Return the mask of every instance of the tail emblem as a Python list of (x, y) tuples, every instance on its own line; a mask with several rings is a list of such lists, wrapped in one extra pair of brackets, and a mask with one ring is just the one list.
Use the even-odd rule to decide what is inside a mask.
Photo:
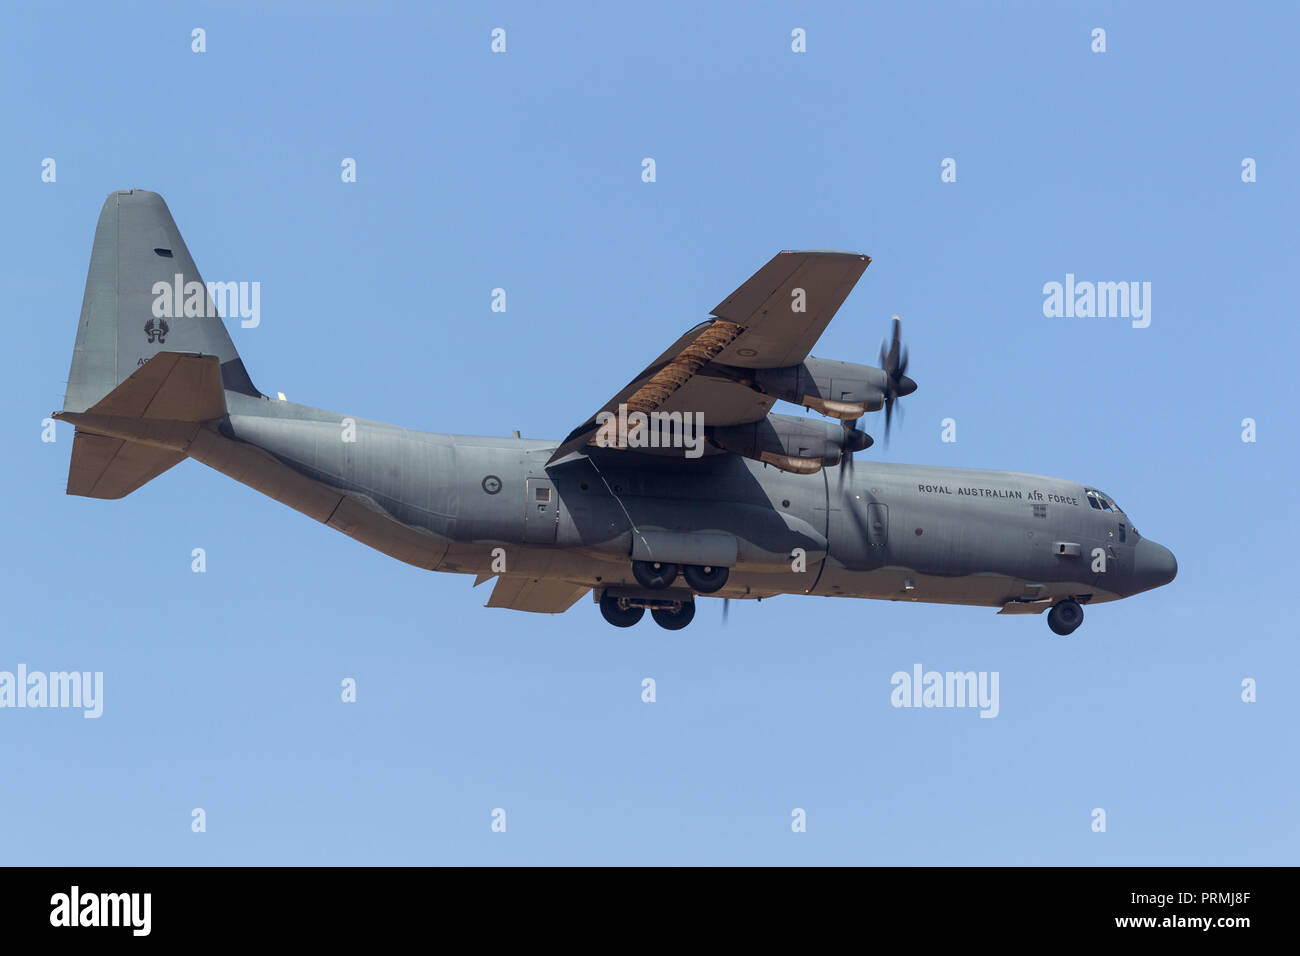
[(144, 330), (148, 337), (148, 342), (161, 344), (165, 343), (165, 337), (170, 331), (169, 327), (165, 320), (161, 319), (156, 320), (152, 319), (147, 320), (144, 326)]

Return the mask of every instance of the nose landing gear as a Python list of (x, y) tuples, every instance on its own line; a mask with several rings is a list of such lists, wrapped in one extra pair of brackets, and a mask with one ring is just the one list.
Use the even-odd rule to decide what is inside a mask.
[(1071, 598), (1059, 602), (1050, 609), (1047, 616), (1048, 625), (1055, 634), (1062, 636), (1068, 636), (1083, 623), (1084, 613), (1082, 606)]

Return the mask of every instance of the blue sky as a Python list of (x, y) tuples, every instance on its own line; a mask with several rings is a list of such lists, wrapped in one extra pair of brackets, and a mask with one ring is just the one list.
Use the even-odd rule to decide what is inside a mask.
[[(0, 862), (25, 864), (462, 863), (1280, 864), (1297, 861), (1294, 740), (1300, 661), (1290, 607), (1296, 527), (1297, 177), (1295, 12), (1284, 5), (1036, 4), (237, 4), (14, 7), (0, 36), (1, 171), (9, 184), (0, 269), (9, 309), (2, 487), (8, 505), (2, 669), (104, 671), (104, 713), (0, 709)], [(162, 192), (205, 278), (262, 283), (262, 325), (231, 334), (262, 391), (429, 431), (562, 437), (779, 249), (851, 248), (875, 259), (815, 353), (871, 364), (893, 313), (901, 315), (917, 382), (900, 429), (859, 458), (1023, 470), (1080, 479), (1113, 495), (1143, 532), (1175, 550), (1181, 570), (1173, 586), (1093, 610), (1073, 638), (1055, 639), (1041, 617), (999, 617), (987, 609), (787, 597), (730, 609), (705, 601), (689, 630), (611, 629), (588, 601), (555, 618), (482, 608), (488, 589), (401, 565), (190, 461), (118, 502), (64, 496), (72, 428), (43, 444), (40, 421), (61, 405), (96, 217), (107, 192), (132, 186)], [(891, 708), (890, 676), (919, 662), (928, 669), (998, 671), (1001, 714)], [(1065, 278), (1152, 283), (1152, 322), (1044, 317), (1042, 286)], [(343, 678), (357, 680), (358, 703), (339, 702)], [(342, 158), (357, 159), (357, 183), (340, 182)], [(207, 550), (207, 573), (190, 573), (192, 548)], [(507, 289), (507, 313), (489, 311), (494, 287)], [(507, 52), (489, 51), (492, 28), (506, 29)], [(191, 53), (192, 28), (206, 29), (207, 53)], [(794, 807), (807, 810), (807, 833), (790, 832)], [(658, 701), (641, 702), (642, 678), (657, 680)], [(1258, 702), (1241, 702), (1243, 679), (1258, 681)], [(657, 182), (641, 182), (642, 158), (655, 158)], [(944, 158), (956, 159), (957, 182), (939, 181)], [(496, 807), (508, 811), (507, 833), (489, 829)], [(792, 29), (806, 30), (807, 53), (791, 52)], [(945, 417), (957, 420), (957, 442), (940, 442)], [(1106, 29), (1106, 53), (1090, 51), (1093, 28)], [(1241, 182), (1244, 157), (1257, 161), (1257, 182)], [(1240, 440), (1245, 417), (1257, 420), (1258, 441)], [(191, 832), (193, 808), (206, 810), (207, 832)]]

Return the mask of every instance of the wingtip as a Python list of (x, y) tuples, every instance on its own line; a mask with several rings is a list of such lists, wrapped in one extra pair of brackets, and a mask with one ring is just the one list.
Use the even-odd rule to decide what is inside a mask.
[(852, 258), (863, 260), (869, 263), (872, 259), (868, 255), (853, 251), (843, 250), (824, 249), (822, 250), (784, 250), (779, 254), (788, 255), (805, 255), (834, 256)]

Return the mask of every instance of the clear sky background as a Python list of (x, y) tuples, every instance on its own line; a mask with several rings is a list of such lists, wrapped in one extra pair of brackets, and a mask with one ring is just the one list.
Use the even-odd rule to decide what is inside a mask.
[[(104, 671), (104, 712), (0, 710), (0, 862), (28, 864), (446, 863), (1253, 864), (1297, 862), (1297, 451), (1297, 30), (1292, 5), (1124, 4), (238, 4), (10, 5), (0, 37), (1, 173), (8, 187), (0, 243), (7, 340), (0, 484), (6, 505), (0, 669)], [(901, 315), (918, 385), (892, 438), (858, 458), (1052, 473), (1099, 486), (1180, 560), (1173, 586), (1090, 611), (1075, 636), (1055, 638), (1042, 616), (999, 617), (990, 609), (785, 597), (757, 604), (703, 601), (690, 629), (612, 629), (587, 600), (557, 618), (482, 608), (489, 588), (399, 564), (190, 460), (116, 503), (64, 496), (72, 428), (42, 444), (41, 420), (61, 406), (97, 214), (108, 191), (132, 186), (161, 192), (206, 279), (261, 282), (262, 325), (231, 332), (256, 385), (301, 402), (430, 431), (562, 438), (779, 249), (849, 248), (875, 259), (815, 353), (872, 364), (893, 312)], [(1001, 714), (891, 708), (890, 675), (913, 667), (1000, 672)], [(1152, 282), (1152, 320), (1044, 318), (1042, 286), (1065, 278)], [(507, 313), (490, 312), (492, 288), (507, 289)], [(356, 158), (358, 182), (340, 182), (342, 158)], [(492, 28), (507, 30), (507, 53), (490, 52)], [(939, 181), (944, 157), (957, 160), (957, 183)], [(190, 572), (194, 547), (207, 549), (207, 573)], [(339, 701), (345, 677), (357, 680), (358, 703)], [(1090, 52), (1092, 28), (1107, 30), (1107, 52)], [(657, 680), (658, 702), (641, 702), (642, 678)], [(207, 53), (191, 53), (192, 28), (206, 29)], [(792, 809), (807, 810), (807, 833), (791, 833)], [(1242, 183), (1242, 158), (1257, 160), (1258, 182)], [(1258, 681), (1258, 703), (1241, 702), (1243, 679)], [(957, 420), (957, 442), (940, 442), (943, 418)], [(792, 29), (806, 29), (807, 53), (791, 52)], [(657, 182), (641, 182), (642, 158), (656, 159)], [(192, 809), (206, 810), (207, 833), (191, 833)], [(1107, 810), (1107, 833), (1091, 831), (1093, 808)], [(496, 807), (508, 811), (505, 835), (489, 828)], [(43, 158), (56, 159), (57, 182), (41, 182)], [(1257, 420), (1258, 442), (1241, 441), (1245, 417)]]

